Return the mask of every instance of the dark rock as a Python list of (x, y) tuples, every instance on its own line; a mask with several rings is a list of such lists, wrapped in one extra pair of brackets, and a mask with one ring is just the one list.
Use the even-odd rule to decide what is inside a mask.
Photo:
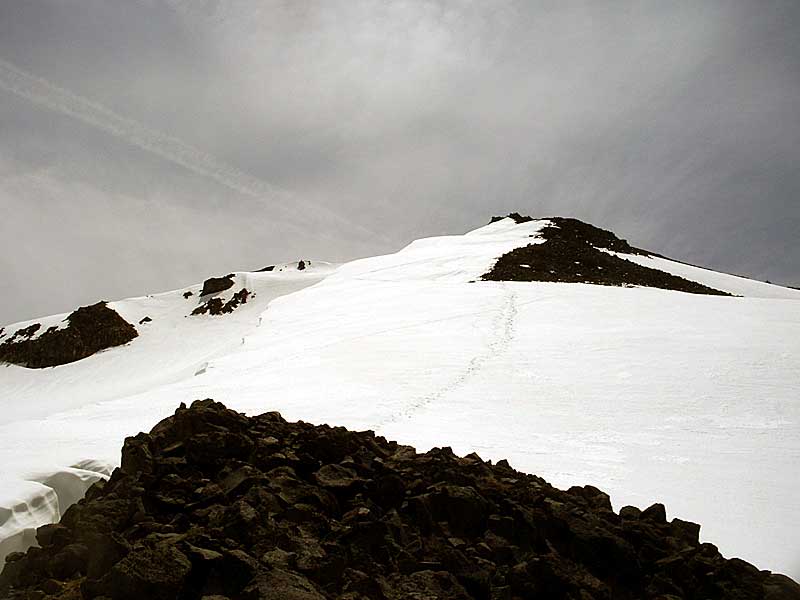
[(600, 250), (648, 256), (653, 254), (632, 246), (625, 240), (617, 238), (613, 233), (575, 219), (555, 217), (548, 219), (552, 224), (543, 228), (540, 235), (544, 242), (517, 248), (500, 257), (493, 267), (482, 279), (496, 281), (539, 281), (595, 284), (599, 285), (652, 287), (700, 294), (725, 295), (729, 294), (659, 270), (646, 267)]
[(276, 548), (266, 553), (261, 557), (261, 561), (272, 569), (278, 569), (278, 568), (291, 570), (296, 568), (297, 554), (293, 552), (288, 552), (280, 548)]
[(490, 504), (473, 488), (469, 487), (446, 485), (437, 489), (435, 493), (430, 495), (430, 505), (433, 518), (438, 521), (447, 521), (452, 532), (459, 534), (466, 534), (472, 536), (478, 536), (486, 529)]
[(218, 315), (221, 314), (225, 303), (221, 298), (212, 298), (194, 309), (191, 313), (192, 316), (204, 314)]
[(64, 592), (65, 588), (65, 584), (61, 582), (56, 580), (51, 579), (44, 582), (41, 589), (46, 594), (52, 596), (57, 596)]
[(243, 600), (325, 600), (325, 598), (309, 580), (301, 575), (279, 569), (275, 569), (259, 575), (253, 583), (245, 589), (242, 595)]
[(133, 474), (139, 472), (152, 470), (152, 455), (149, 446), (150, 436), (144, 433), (140, 433), (133, 437), (126, 438), (124, 448), (121, 459), (121, 469), (125, 472)]
[(407, 576), (397, 575), (391, 576), (382, 589), (386, 600), (405, 600), (413, 598), (423, 600), (468, 600), (472, 598), (452, 574), (444, 571), (432, 571), (427, 570), (416, 572)]
[(666, 510), (663, 504), (659, 503), (655, 503), (643, 511), (640, 518), (643, 519), (653, 521), (659, 523), (666, 523)]
[(671, 530), (676, 537), (688, 543), (693, 546), (697, 546), (699, 543), (699, 533), (701, 528), (699, 524), (694, 523), (675, 518), (670, 522)]
[(154, 548), (144, 547), (135, 548), (130, 554), (115, 565), (94, 588), (90, 585), (84, 591), (84, 597), (89, 590), (89, 598), (94, 593), (121, 600), (138, 600), (145, 598), (156, 600), (172, 600), (178, 596), (191, 569), (191, 563), (188, 558), (173, 546), (168, 545)]
[(232, 312), (241, 305), (246, 303), (252, 294), (245, 288), (243, 288), (233, 295), (231, 299), (225, 302), (221, 298), (215, 297), (210, 299), (193, 310), (191, 315), (209, 314), (214, 315), (228, 314)]
[(237, 595), (260, 573), (261, 569), (259, 562), (242, 550), (235, 549), (225, 551), (216, 568), (218, 569), (225, 589), (231, 595)]
[(187, 299), (192, 296), (193, 296), (193, 292), (191, 291), (187, 291), (183, 293), (183, 297), (186, 299)]
[(402, 478), (394, 473), (389, 473), (379, 476), (370, 482), (371, 494), (379, 504), (392, 508), (396, 508), (405, 498), (406, 484)]
[(345, 490), (358, 485), (361, 481), (354, 470), (337, 464), (324, 465), (314, 476), (316, 481), (321, 487), (339, 490)]
[(596, 508), (611, 511), (612, 507), (609, 495), (603, 492), (595, 487), (590, 485), (584, 486), (574, 486), (569, 489), (568, 492), (586, 499), (590, 504), (592, 506)]
[(107, 533), (85, 532), (81, 537), (88, 549), (86, 574), (88, 578), (99, 579), (114, 565), (127, 555), (131, 551), (131, 546), (119, 533), (113, 532)]
[[(79, 308), (67, 317), (68, 326), (62, 329), (50, 328), (38, 338), (30, 339), (32, 326), (18, 332), (0, 345), (0, 362), (8, 362), (30, 368), (44, 368), (70, 363), (85, 358), (105, 349), (125, 344), (136, 338), (138, 334), (134, 326), (127, 322), (115, 311), (107, 306), (105, 302), (100, 302), (93, 305)], [(26, 332), (20, 337), (20, 332)], [(37, 323), (35, 331), (39, 328)]]
[(88, 548), (82, 544), (69, 544), (60, 551), (57, 552), (50, 562), (50, 570), (54, 578), (64, 580), (80, 572), (85, 572), (89, 553)]
[(218, 293), (231, 288), (234, 284), (234, 274), (230, 274), (223, 277), (213, 277), (204, 281), (200, 296), (205, 296)]
[(68, 544), (70, 540), (70, 532), (68, 528), (60, 524), (48, 524), (37, 528), (37, 540), (40, 546), (46, 548), (51, 547), (56, 548), (62, 548)]
[(13, 563), (20, 561), (22, 561), (26, 558), (26, 554), (23, 552), (13, 552), (8, 554), (6, 558), (6, 564)]
[(764, 585), (764, 600), (796, 600), (800, 599), (800, 585), (787, 577), (779, 574), (770, 574), (767, 579)]
[(632, 544), (621, 536), (605, 528), (598, 527), (581, 521), (577, 521), (569, 527), (572, 537), (569, 550), (581, 564), (585, 565), (588, 571), (594, 576), (605, 581), (624, 581), (629, 584), (636, 584), (640, 578), (641, 570), (636, 552)]
[(306, 268), (306, 262), (302, 260), (301, 259), (298, 263), (297, 269), (300, 271), (305, 270)]
[(190, 544), (186, 544), (185, 553), (193, 564), (201, 564), (205, 568), (209, 568), (214, 563), (220, 563), (223, 559), (223, 555), (219, 552), (213, 550), (197, 547)]
[(147, 323), (152, 322), (152, 319), (148, 316), (146, 316), (140, 320), (139, 323), (141, 325)]
[(221, 490), (229, 497), (235, 497), (245, 493), (254, 485), (261, 483), (266, 483), (267, 479), (261, 471), (249, 465), (243, 465), (223, 478), (220, 484)]
[(18, 330), (12, 335), (12, 339), (15, 338), (30, 338), (41, 328), (41, 324), (37, 323)]
[(254, 446), (253, 442), (245, 435), (225, 430), (197, 434), (188, 439), (185, 444), (187, 458), (199, 464), (211, 464), (221, 460), (235, 458), (242, 458), (248, 455)]
[(504, 460), (493, 466), (474, 454), (460, 459), (448, 448), (436, 448), (424, 454), (368, 433), (285, 421), (276, 412), (248, 418), (209, 399), (180, 407), (150, 431), (126, 439), (120, 469), (65, 513), (60, 524), (39, 528), (40, 547), (9, 556), (0, 577), (0, 597), (41, 598), (171, 599), (392, 600), (410, 599), (483, 600), (621, 598), (752, 599), (785, 600), (798, 598), (796, 583), (738, 560), (725, 560), (713, 544), (697, 542), (699, 526), (676, 518), (667, 524), (663, 505), (657, 504), (643, 511), (627, 506), (614, 515), (607, 494), (590, 485), (558, 491), (539, 477), (514, 471)]
[(630, 506), (625, 506), (620, 509), (619, 514), (621, 518), (629, 520), (637, 520), (641, 517), (642, 511), (636, 507)]
[(513, 212), (508, 215), (504, 217), (502, 216), (493, 216), (490, 221), (490, 224), (502, 220), (506, 218), (510, 218), (518, 224), (529, 222), (533, 220), (533, 218), (529, 216), (522, 216), (517, 212)]

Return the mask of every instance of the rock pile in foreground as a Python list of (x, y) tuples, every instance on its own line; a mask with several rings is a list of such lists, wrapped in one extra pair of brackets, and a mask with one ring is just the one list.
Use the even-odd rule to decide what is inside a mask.
[(637, 599), (786, 599), (800, 597), (800, 588), (787, 578), (761, 571), (739, 559), (725, 560), (713, 544), (698, 542), (699, 525), (675, 519), (666, 522), (664, 506), (657, 504), (643, 511), (628, 506), (615, 515), (606, 494), (589, 485), (560, 492), (538, 477), (517, 472), (503, 460), (494, 466), (475, 455), (459, 458), (446, 448), (422, 454), (370, 433), (285, 421), (276, 412), (248, 418), (208, 399), (180, 409), (148, 433), (126, 439), (121, 464), (109, 481), (92, 486), (86, 498), (66, 512), (61, 523), (38, 529), (39, 547), (10, 557), (0, 579), (0, 597), (150, 599), (388, 600)]

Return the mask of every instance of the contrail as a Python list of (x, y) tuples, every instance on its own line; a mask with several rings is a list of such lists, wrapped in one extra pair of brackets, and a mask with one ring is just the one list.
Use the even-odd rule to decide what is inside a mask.
[[(229, 189), (254, 198), (268, 201), (296, 223), (308, 224), (308, 216), (312, 214), (336, 221), (351, 229), (358, 229), (362, 233), (373, 236), (373, 233), (346, 220), (325, 208), (307, 201), (303, 201), (286, 191), (245, 173), (207, 153), (131, 119), (121, 116), (108, 108), (27, 72), (0, 58), (0, 88), (59, 113), (72, 117), (135, 146), (196, 173), (210, 178)], [(302, 220), (298, 213), (304, 214)]]

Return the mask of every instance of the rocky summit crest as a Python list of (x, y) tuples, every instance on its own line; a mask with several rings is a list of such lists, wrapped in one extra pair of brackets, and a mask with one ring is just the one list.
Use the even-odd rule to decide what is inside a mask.
[[(660, 256), (631, 245), (611, 232), (573, 218), (551, 217), (543, 220), (548, 222), (539, 235), (542, 240), (516, 248), (500, 257), (489, 272), (483, 275), (483, 280), (498, 281), (536, 281), (593, 284), (597, 285), (650, 287), (699, 294), (730, 296), (730, 294), (710, 287), (663, 271), (638, 264), (615, 254), (647, 256)], [(518, 224), (528, 223), (534, 219), (512, 212), (508, 217)], [(493, 217), (493, 224), (504, 217)]]

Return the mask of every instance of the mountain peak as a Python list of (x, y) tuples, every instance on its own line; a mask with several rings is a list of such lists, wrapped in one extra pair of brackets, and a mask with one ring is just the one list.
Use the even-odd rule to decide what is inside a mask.
[[(726, 295), (730, 294), (658, 269), (634, 263), (619, 255), (654, 256), (650, 252), (631, 246), (626, 240), (618, 238), (615, 234), (574, 218), (552, 217), (543, 220), (548, 223), (541, 229), (536, 240), (527, 245), (516, 248), (500, 257), (489, 272), (483, 275), (483, 279), (489, 281), (533, 281), (592, 284), (598, 285), (651, 287), (699, 294)], [(533, 221), (531, 217), (521, 217), (517, 212), (507, 216), (518, 224)]]

